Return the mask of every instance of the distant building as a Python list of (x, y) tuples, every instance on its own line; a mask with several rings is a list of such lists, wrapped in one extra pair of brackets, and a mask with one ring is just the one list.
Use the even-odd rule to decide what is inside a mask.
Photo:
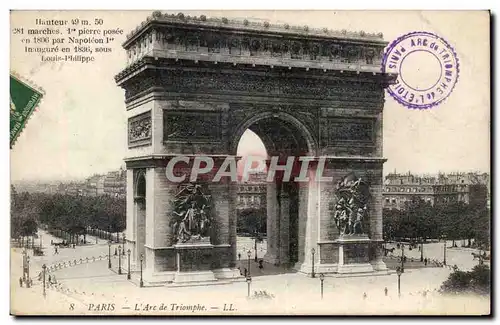
[(258, 209), (267, 207), (267, 185), (265, 179), (267, 174), (263, 173), (257, 174), (250, 174), (248, 181), (238, 184), (237, 201), (237, 209), (241, 210), (244, 209), (253, 208)]
[(106, 177), (107, 176), (103, 175), (102, 176), (101, 175), (97, 181), (96, 186), (96, 193), (99, 197), (99, 195), (104, 195), (104, 184)]
[(65, 184), (65, 194), (71, 195), (74, 196), (82, 196), (86, 194), (86, 183), (70, 182), (72, 183)]
[(105, 177), (103, 183), (103, 191), (105, 195), (116, 197), (125, 197), (126, 193), (126, 175), (125, 171), (121, 169), (118, 171), (109, 172)]
[(94, 175), (92, 176), (86, 180), (86, 184), (85, 195), (90, 196), (96, 196), (103, 195), (104, 193), (104, 182), (106, 178), (106, 175)]
[(488, 205), (489, 199), (488, 189), (489, 177), (485, 177), (484, 174), (464, 173), (440, 174), (436, 176), (426, 175), (414, 175), (410, 173), (405, 174), (391, 173), (385, 177), (383, 196), (383, 208), (402, 209), (405, 207), (405, 203), (415, 197), (417, 197), (433, 205), (445, 204), (455, 202), (462, 202), (469, 204)]

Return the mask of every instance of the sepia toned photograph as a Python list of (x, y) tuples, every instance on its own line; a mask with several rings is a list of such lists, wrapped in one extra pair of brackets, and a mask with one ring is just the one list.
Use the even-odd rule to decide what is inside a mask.
[(176, 316), (313, 315), (337, 316), (386, 315), (491, 315), (490, 36), (490, 11), (379, 11), (207, 10), (203, 11), (65, 10), (10, 10), (10, 314), (16, 316)]

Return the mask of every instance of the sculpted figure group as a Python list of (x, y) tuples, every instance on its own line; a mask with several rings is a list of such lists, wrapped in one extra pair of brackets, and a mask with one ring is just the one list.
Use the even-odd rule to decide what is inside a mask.
[(199, 184), (189, 184), (181, 190), (175, 197), (173, 215), (173, 226), (172, 228), (177, 242), (184, 243), (192, 239), (195, 240), (199, 240), (209, 235), (209, 230), (211, 223), (211, 213), (210, 208), (211, 204), (209, 195), (204, 194)]
[(336, 187), (336, 193), (337, 201), (334, 208), (333, 217), (336, 225), (339, 230), (341, 235), (357, 235), (364, 234), (363, 221), (367, 213), (367, 208), (368, 188), (365, 182), (360, 178), (358, 178), (351, 174), (339, 182)]

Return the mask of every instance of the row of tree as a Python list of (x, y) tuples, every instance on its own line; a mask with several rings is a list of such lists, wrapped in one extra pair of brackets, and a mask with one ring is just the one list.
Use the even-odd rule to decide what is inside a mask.
[(445, 237), (450, 240), (468, 239), (468, 244), (470, 247), (472, 238), (478, 245), (489, 246), (490, 222), (490, 212), (486, 206), (466, 204), (462, 202), (456, 202), (443, 205), (432, 206), (430, 203), (418, 198), (414, 198), (406, 203), (403, 209), (399, 210), (395, 209), (383, 209), (383, 234), (385, 240), (400, 240), (404, 239), (418, 242), (430, 239), (439, 239)]
[(58, 230), (63, 231), (72, 235), (85, 235), (89, 229), (99, 229), (108, 231), (113, 233), (125, 230), (126, 206), (125, 199), (106, 196), (98, 196), (94, 197), (86, 196), (77, 196), (62, 194), (28, 193), (17, 193), (13, 187), (11, 190), (11, 234), (12, 238), (18, 238), (21, 236), (33, 236), (37, 231), (38, 226), (42, 224), (47, 226), (50, 231)]
[(237, 215), (237, 234), (250, 234), (254, 235), (256, 233), (266, 233), (267, 229), (267, 208), (249, 208), (245, 209), (238, 210)]

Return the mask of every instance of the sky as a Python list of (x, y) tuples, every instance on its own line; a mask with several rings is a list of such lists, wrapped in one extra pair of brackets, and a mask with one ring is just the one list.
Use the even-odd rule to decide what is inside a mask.
[[(461, 64), (460, 77), (455, 89), (445, 102), (430, 110), (411, 110), (395, 102), (387, 93), (383, 116), (384, 147), (383, 156), (389, 160), (384, 165), (384, 173), (393, 171), (423, 173), (466, 171), (490, 171), (490, 109), (489, 22), (487, 12), (431, 12), (409, 11), (402, 12), (292, 11), (204, 11), (200, 12), (184, 12), (188, 15), (242, 19), (257, 19), (276, 23), (353, 31), (382, 32), (386, 41), (391, 41), (408, 32), (425, 30), (442, 36), (455, 48)], [(121, 47), (126, 34), (142, 22), (152, 11), (20, 12), (12, 11), (11, 16), (11, 27), (33, 27), (36, 18), (53, 19), (103, 19), (103, 28), (123, 28), (124, 35), (116, 37), (112, 52), (101, 55), (93, 64), (69, 63), (41, 63), (39, 54), (25, 53), (19, 36), (11, 35), (11, 69), (42, 87), (46, 93), (39, 108), (30, 119), (11, 152), (11, 180), (45, 180), (82, 178), (116, 169), (124, 165), (123, 160), (126, 154), (126, 123), (124, 91), (115, 84), (113, 77), (126, 66), (125, 52)], [(255, 134), (249, 131), (240, 140), (238, 155), (264, 151), (263, 145)]]

